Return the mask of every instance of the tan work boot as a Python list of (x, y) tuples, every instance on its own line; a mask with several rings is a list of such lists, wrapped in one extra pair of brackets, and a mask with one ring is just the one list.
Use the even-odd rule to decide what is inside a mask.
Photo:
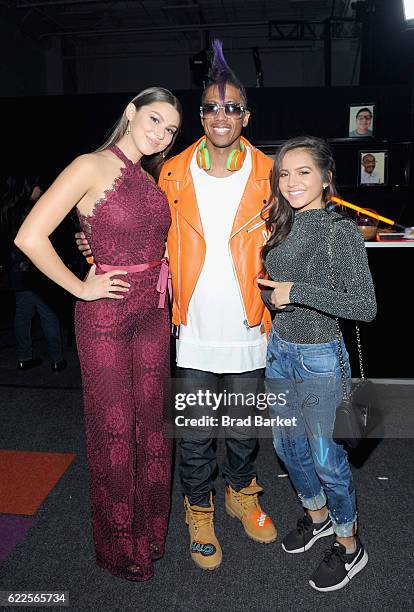
[(226, 510), (229, 515), (240, 520), (248, 536), (254, 540), (263, 543), (269, 543), (275, 541), (277, 536), (277, 531), (271, 519), (261, 508), (258, 499), (258, 493), (263, 490), (261, 486), (257, 484), (255, 477), (250, 484), (237, 492), (229, 485), (226, 486), (225, 495), (225, 500)]
[(221, 547), (216, 537), (214, 529), (214, 505), (212, 499), (212, 494), (210, 494), (210, 507), (205, 507), (194, 505), (190, 505), (188, 498), (184, 498), (184, 505), (186, 513), (186, 523), (189, 527), (190, 539), (190, 553), (193, 560), (201, 569), (214, 570), (221, 564), (222, 556), (222, 552)]

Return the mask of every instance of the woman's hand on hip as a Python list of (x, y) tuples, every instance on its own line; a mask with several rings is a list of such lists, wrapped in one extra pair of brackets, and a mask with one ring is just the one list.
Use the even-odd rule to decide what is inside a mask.
[(78, 297), (83, 300), (88, 301), (92, 301), (103, 298), (118, 299), (122, 299), (126, 296), (120, 295), (120, 293), (129, 291), (130, 284), (120, 279), (114, 277), (127, 274), (127, 271), (117, 270), (113, 270), (100, 275), (96, 275), (96, 265), (92, 265), (90, 270), (86, 278), (83, 282), (83, 285), (81, 293)]

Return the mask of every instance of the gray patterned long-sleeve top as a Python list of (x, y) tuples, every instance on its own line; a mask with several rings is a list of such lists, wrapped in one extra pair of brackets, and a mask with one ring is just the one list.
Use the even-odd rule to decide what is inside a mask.
[[(277, 310), (273, 322), (274, 329), (281, 338), (293, 343), (317, 343), (330, 342), (336, 338), (335, 317), (365, 321), (371, 321), (376, 315), (376, 298), (363, 238), (352, 220), (341, 217), (338, 213), (326, 211), (322, 209), (313, 209), (296, 214), (292, 228), (286, 239), (267, 254), (265, 265), (271, 279), (277, 281), (294, 282), (290, 292), (290, 298), (293, 308)], [(330, 262), (328, 252), (328, 242), (332, 220), (342, 218), (333, 224), (332, 246), (335, 290), (331, 289)]]

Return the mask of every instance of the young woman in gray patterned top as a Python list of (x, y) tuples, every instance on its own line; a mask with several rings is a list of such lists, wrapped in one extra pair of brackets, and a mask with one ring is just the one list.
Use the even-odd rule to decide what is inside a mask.
[[(323, 140), (311, 137), (298, 137), (288, 141), (281, 147), (275, 160), (272, 176), (272, 205), (267, 223), (269, 238), (263, 249), (263, 262), (271, 280), (260, 280), (261, 285), (269, 287), (262, 293), (267, 304), (275, 313), (268, 348), (266, 380), (268, 399), (286, 393), (286, 405), (269, 406), (272, 415), (291, 420), (273, 428), (274, 444), (277, 454), (284, 462), (305, 512), (294, 530), (284, 537), (282, 547), (288, 553), (304, 553), (320, 538), (335, 534), (335, 541), (308, 583), (320, 592), (341, 589), (367, 564), (368, 556), (356, 534), (356, 499), (352, 475), (345, 449), (332, 438), (336, 409), (342, 397), (342, 391), (335, 317), (371, 321), (376, 313), (376, 300), (363, 239), (353, 221), (325, 208), (331, 194), (336, 193), (333, 181), (335, 165), (331, 149)], [(328, 250), (328, 239), (332, 243), (335, 291), (332, 287), (331, 265)], [(342, 339), (342, 349), (346, 374), (350, 377), (348, 354)]]

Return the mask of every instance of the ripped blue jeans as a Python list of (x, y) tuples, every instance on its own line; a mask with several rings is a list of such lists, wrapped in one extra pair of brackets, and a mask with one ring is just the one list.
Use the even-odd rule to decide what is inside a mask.
[[(286, 467), (293, 485), (304, 508), (317, 511), (327, 504), (335, 533), (342, 538), (352, 536), (357, 517), (355, 492), (352, 475), (345, 449), (332, 439), (337, 404), (341, 403), (342, 391), (337, 341), (319, 344), (296, 344), (280, 339), (272, 327), (268, 345), (266, 373), (266, 387), (270, 417), (281, 417), (273, 422), (273, 437), (275, 450)], [(345, 345), (341, 343), (347, 378), (350, 378), (349, 360)], [(273, 404), (270, 398), (281, 393), (285, 395), (286, 401)], [(286, 425), (281, 419), (292, 419)]]

